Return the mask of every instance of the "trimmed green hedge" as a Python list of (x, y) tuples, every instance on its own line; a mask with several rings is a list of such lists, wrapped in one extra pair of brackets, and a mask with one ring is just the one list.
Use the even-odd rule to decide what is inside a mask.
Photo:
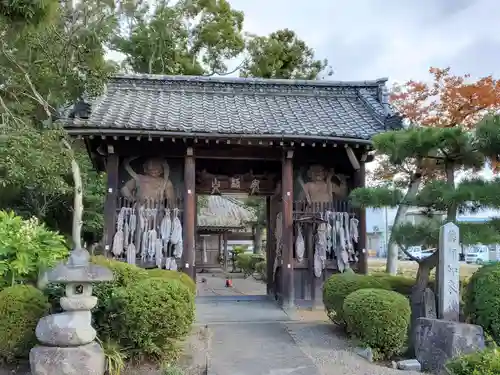
[(34, 287), (26, 285), (17, 285), (3, 289), (0, 293), (0, 360), (8, 362), (18, 358), (27, 358), (32, 347), (38, 344), (35, 334), (35, 329), (38, 322), (41, 318), (49, 313), (50, 306), (47, 299), (42, 292)]
[(385, 284), (388, 285), (388, 289), (401, 294), (405, 296), (410, 297), (412, 292), (412, 289), (415, 284), (415, 280), (414, 278), (398, 275), (394, 276), (384, 273), (377, 273), (372, 275)]
[(360, 289), (373, 288), (386, 289), (390, 289), (389, 284), (385, 281), (373, 276), (367, 275), (362, 275), (351, 273), (333, 274), (325, 283), (323, 287), (323, 303), (330, 319), (336, 324), (345, 325), (345, 320), (343, 314), (344, 299), (351, 293)]
[(133, 265), (101, 256), (96, 256), (91, 259), (92, 263), (108, 268), (112, 271), (114, 278), (112, 281), (95, 284), (93, 287), (93, 293), (98, 299), (98, 303), (93, 312), (93, 325), (97, 332), (99, 337), (104, 338), (113, 337), (111, 322), (115, 317), (115, 310), (112, 304), (112, 297), (117, 289), (123, 287), (129, 287), (135, 285), (141, 281), (148, 278), (148, 274), (145, 270)]
[(500, 352), (495, 348), (493, 349), (489, 349), (478, 352), (460, 356), (450, 361), (446, 366), (451, 375), (496, 375), (500, 374)]
[(192, 293), (196, 294), (196, 284), (192, 278), (188, 275), (182, 272), (156, 268), (147, 270), (148, 276), (154, 278), (156, 277), (169, 279), (174, 280), (178, 280), (182, 283), (187, 286)]
[(500, 343), (500, 263), (484, 265), (474, 273), (469, 280), (463, 299), (464, 303), (464, 312), (467, 320), (472, 323), (482, 326), (485, 331), (492, 336), (496, 343)]
[(123, 347), (129, 348), (129, 350), (150, 357), (170, 361), (174, 359), (177, 353), (177, 342), (182, 339), (189, 333), (195, 318), (195, 312), (194, 295), (185, 284), (178, 280), (162, 278), (153, 278), (143, 280), (134, 285), (118, 288), (113, 295), (112, 302), (115, 317), (111, 323), (113, 338)]
[(380, 289), (360, 289), (348, 295), (345, 299), (343, 307), (343, 311), (347, 332), (359, 339), (363, 344), (372, 348), (381, 358), (389, 358), (401, 352), (406, 342), (408, 329), (410, 322), (411, 311), (408, 299), (404, 296), (398, 293), (392, 291)]

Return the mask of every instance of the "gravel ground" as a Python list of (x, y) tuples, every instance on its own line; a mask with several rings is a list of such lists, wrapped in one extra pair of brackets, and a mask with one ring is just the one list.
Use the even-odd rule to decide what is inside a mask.
[(321, 375), (415, 375), (423, 373), (411, 371), (403, 371), (386, 367), (379, 365), (370, 363), (353, 352), (353, 348), (349, 344), (348, 340), (343, 337), (341, 333), (335, 332), (332, 324), (324, 323), (291, 323), (287, 325), (287, 330), (297, 345), (302, 351), (306, 355), (313, 361)]

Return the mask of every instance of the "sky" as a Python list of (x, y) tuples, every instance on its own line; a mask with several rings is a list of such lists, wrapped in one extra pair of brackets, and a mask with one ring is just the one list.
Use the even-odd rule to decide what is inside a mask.
[[(344, 0), (228, 0), (233, 8), (245, 12), (244, 30), (261, 36), (283, 28), (293, 29), (316, 53), (316, 58), (328, 60), (334, 71), (333, 80), (370, 80), (386, 77), (392, 82), (405, 82), (409, 80), (427, 80), (429, 67), (451, 67), (454, 74), (470, 74), (474, 78), (490, 75), (500, 78), (500, 0)], [(121, 60), (121, 55), (110, 52), (110, 58)], [(236, 67), (240, 61), (234, 61), (228, 65)]]
[(333, 80), (370, 80), (386, 76), (393, 82), (405, 82), (410, 79), (426, 80), (429, 66), (444, 67), (450, 66), (455, 74), (470, 73), (473, 78), (488, 75), (500, 76), (500, 0), (421, 0), (417, 1), (385, 0), (316, 0), (312, 1), (296, 0), (229, 0), (233, 8), (245, 12), (245, 29), (250, 32), (263, 35), (282, 28), (291, 28), (315, 50), (317, 58), (327, 58), (334, 69)]

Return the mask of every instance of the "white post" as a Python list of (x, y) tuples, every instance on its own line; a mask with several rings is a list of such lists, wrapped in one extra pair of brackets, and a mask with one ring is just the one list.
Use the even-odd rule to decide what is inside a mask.
[(440, 230), (438, 276), (439, 283), (438, 288), (438, 317), (441, 319), (459, 322), (459, 270), (460, 266), (459, 261), (460, 246), (459, 239), (459, 229), (454, 223), (450, 222), (442, 226)]

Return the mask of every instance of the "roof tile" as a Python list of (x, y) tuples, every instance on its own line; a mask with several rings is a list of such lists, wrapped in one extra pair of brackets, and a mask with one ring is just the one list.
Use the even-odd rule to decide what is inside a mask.
[(88, 128), (198, 133), (237, 134), (259, 134), (285, 136), (339, 137), (369, 139), (374, 135), (390, 129), (401, 127), (401, 119), (385, 110), (379, 99), (386, 80), (355, 82), (301, 81), (208, 77), (135, 75), (113, 77), (109, 83), (105, 94), (93, 103), (90, 118), (84, 121), (66, 122), (66, 128), (84, 127)]

